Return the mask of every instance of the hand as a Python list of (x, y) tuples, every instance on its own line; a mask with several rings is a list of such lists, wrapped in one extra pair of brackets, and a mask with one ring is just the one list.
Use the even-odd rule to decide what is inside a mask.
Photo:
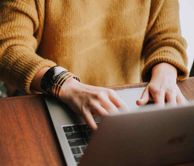
[(163, 104), (164, 106), (165, 102), (176, 105), (177, 104), (182, 104), (187, 102), (187, 101), (181, 92), (176, 82), (177, 78), (177, 72), (176, 68), (171, 65), (167, 63), (161, 63), (152, 68), (152, 76), (150, 81), (144, 91), (141, 97), (137, 102), (137, 105), (144, 105), (148, 103), (150, 99), (153, 99), (154, 103), (162, 106)]
[(102, 116), (105, 116), (111, 113), (119, 112), (118, 111), (119, 108), (123, 109), (125, 106), (124, 104), (116, 93), (116, 92), (111, 89), (109, 89), (101, 87), (92, 86), (84, 84), (79, 82), (74, 79), (69, 79), (63, 84), (61, 89), (59, 93), (59, 98), (65, 103), (73, 110), (77, 112), (82, 114), (85, 120), (92, 129), (97, 129), (97, 126), (94, 119), (92, 115), (95, 114)]

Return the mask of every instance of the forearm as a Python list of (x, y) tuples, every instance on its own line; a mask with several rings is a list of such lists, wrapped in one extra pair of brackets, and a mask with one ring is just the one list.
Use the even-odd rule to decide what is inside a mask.
[(152, 73), (151, 72), (152, 68), (156, 65), (163, 62), (173, 65), (177, 70), (177, 79), (179, 80), (183, 80), (188, 77), (188, 71), (186, 67), (187, 61), (186, 49), (186, 45), (185, 41), (181, 35), (180, 30), (179, 18), (178, 9), (178, 1), (164, 1), (161, 3), (162, 7), (158, 8), (157, 12), (155, 11), (156, 16), (154, 20), (150, 20), (149, 25), (151, 21), (155, 23), (151, 26), (148, 26), (147, 32), (148, 30), (148, 32), (145, 37), (143, 51), (142, 50), (142, 55), (144, 58), (144, 62), (145, 64), (142, 73), (142, 77), (144, 81), (149, 81)]

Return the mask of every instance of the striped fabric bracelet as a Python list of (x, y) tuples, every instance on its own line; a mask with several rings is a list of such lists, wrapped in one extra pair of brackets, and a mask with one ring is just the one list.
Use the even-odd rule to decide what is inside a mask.
[(55, 67), (51, 67), (44, 75), (41, 81), (41, 88), (43, 92), (43, 93), (55, 96), (55, 97), (59, 97), (59, 93), (64, 82), (69, 79), (72, 78), (77, 79), (75, 80), (80, 81), (80, 79), (70, 72), (63, 68), (59, 66), (53, 66)]

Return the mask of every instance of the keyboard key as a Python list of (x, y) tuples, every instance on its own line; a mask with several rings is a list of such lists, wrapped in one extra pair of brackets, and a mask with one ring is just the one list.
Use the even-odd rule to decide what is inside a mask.
[(87, 126), (89, 125), (81, 125), (81, 131), (86, 131), (91, 129)]
[(79, 161), (81, 157), (81, 155), (74, 155), (74, 157), (77, 163), (78, 161), (79, 163)]
[(71, 139), (73, 140), (68, 140), (68, 141), (70, 145), (71, 146), (75, 146), (86, 145), (86, 142), (82, 139)]
[(87, 146), (87, 144), (91, 136), (92, 132), (92, 130), (86, 124), (82, 124), (80, 125), (75, 125), (67, 126), (63, 127), (65, 134), (70, 146), (71, 146), (72, 153), (74, 156), (75, 160), (77, 163), (78, 164), (81, 157), (84, 153), (85, 150)]
[(80, 138), (81, 137), (81, 133), (75, 132), (70, 132), (66, 133), (66, 135), (67, 139), (73, 139)]
[(71, 148), (71, 149), (74, 155), (75, 154), (80, 154), (81, 152), (80, 148), (78, 147), (75, 147)]
[(83, 132), (82, 130), (81, 135), (82, 138), (87, 138), (88, 136), (87, 132)]
[(74, 125), (76, 126), (72, 126), (73, 130), (73, 131), (78, 132), (82, 131), (81, 130), (81, 129), (80, 125)]
[(68, 132), (72, 132), (73, 130), (74, 129), (70, 126), (65, 126), (67, 127), (63, 127), (63, 129), (65, 133)]

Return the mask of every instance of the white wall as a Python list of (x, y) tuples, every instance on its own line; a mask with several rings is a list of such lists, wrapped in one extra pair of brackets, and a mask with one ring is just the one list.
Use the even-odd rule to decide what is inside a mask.
[(180, 18), (181, 24), (182, 34), (187, 41), (188, 46), (187, 51), (189, 59), (189, 61), (188, 68), (190, 69), (194, 59), (194, 0), (179, 0), (180, 6)]

